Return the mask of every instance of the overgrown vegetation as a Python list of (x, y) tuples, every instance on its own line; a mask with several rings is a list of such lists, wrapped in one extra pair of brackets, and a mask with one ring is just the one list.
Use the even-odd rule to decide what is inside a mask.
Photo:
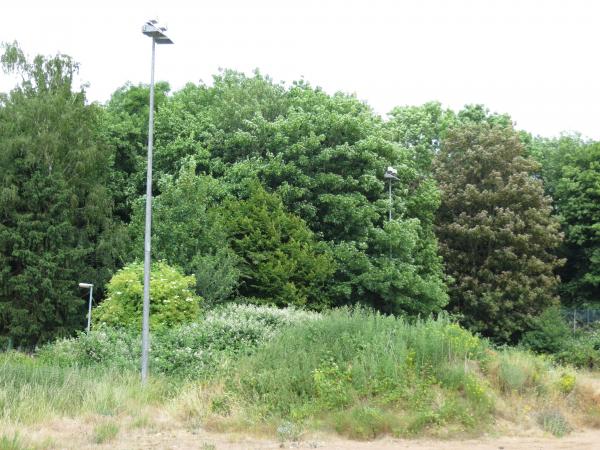
[(471, 334), (445, 316), (411, 321), (359, 308), (334, 310), (322, 314), (247, 305), (231, 305), (206, 312), (199, 321), (157, 333), (153, 342), (150, 386), (141, 388), (138, 375), (140, 337), (124, 329), (107, 328), (44, 346), (34, 357), (14, 352), (3, 354), (0, 363), (0, 394), (4, 407), (0, 424), (34, 424), (52, 417), (77, 417), (88, 413), (102, 417), (89, 438), (94, 442), (108, 442), (119, 434), (124, 418), (134, 426), (143, 419), (147, 425), (149, 408), (160, 408), (189, 429), (199, 426), (209, 430), (270, 433), (282, 441), (301, 440), (309, 430), (333, 431), (353, 439), (372, 439), (382, 435), (411, 436), (426, 434), (443, 436), (474, 435), (493, 428), (497, 415), (513, 421), (529, 421), (558, 436), (600, 414), (600, 407), (576, 372), (556, 366), (551, 360), (516, 349), (494, 350), (488, 342)]
[[(107, 105), (87, 104), (84, 89), (73, 85), (78, 65), (65, 55), (28, 59), (16, 44), (4, 45), (3, 70), (21, 75), (23, 83), (0, 98), (0, 348), (10, 350), (0, 355), (0, 424), (35, 424), (44, 418), (82, 415), (127, 416), (153, 406), (166, 408), (189, 427), (269, 431), (284, 441), (300, 439), (305, 429), (323, 429), (361, 440), (390, 435), (478, 433), (493, 425), (495, 417), (532, 421), (559, 437), (579, 423), (600, 425), (600, 406), (571, 366), (594, 369), (600, 365), (600, 334), (595, 326), (572, 333), (563, 320), (559, 304), (592, 305), (599, 300), (599, 145), (575, 135), (548, 140), (515, 130), (509, 115), (491, 113), (481, 105), (468, 105), (456, 113), (436, 103), (393, 109), (387, 122), (352, 95), (326, 93), (306, 83), (278, 84), (257, 72), (252, 76), (224, 70), (210, 85), (192, 83), (172, 94), (166, 82), (157, 84), (153, 256), (151, 279), (151, 384), (144, 390), (138, 384), (143, 273), (144, 186), (148, 87), (127, 85), (117, 90)], [(76, 281), (93, 282), (98, 303), (92, 313), (92, 333), (81, 333), (87, 308)], [(121, 433), (118, 419), (98, 422), (91, 441), (106, 444)], [(399, 170), (389, 199), (382, 173), (390, 164)], [(18, 435), (5, 434), (0, 445), (24, 447)], [(520, 343), (521, 349), (493, 346)]]
[[(269, 340), (283, 329), (305, 321), (320, 320), (317, 314), (292, 309), (280, 310), (275, 308), (230, 304), (208, 311), (189, 324), (158, 329), (152, 335), (150, 368), (153, 373), (167, 375), (180, 379), (199, 379), (214, 373), (224, 361), (250, 352), (259, 345)], [(65, 367), (93, 367), (98, 366), (129, 371), (138, 370), (141, 352), (140, 330), (104, 327), (90, 334), (81, 333), (77, 338), (65, 339), (42, 347), (38, 353), (38, 358), (49, 364)]]

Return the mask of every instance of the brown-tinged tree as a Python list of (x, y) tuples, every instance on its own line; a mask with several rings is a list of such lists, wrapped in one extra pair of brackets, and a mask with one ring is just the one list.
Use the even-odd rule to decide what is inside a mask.
[(561, 262), (552, 252), (561, 242), (558, 220), (552, 216), (551, 198), (544, 196), (542, 181), (533, 175), (538, 170), (537, 163), (526, 157), (518, 135), (509, 124), (471, 123), (463, 124), (449, 131), (435, 160), (434, 169), (442, 194), (442, 205), (438, 212), (436, 229), (447, 272), (455, 280), (450, 289), (450, 310), (463, 316), (464, 325), (499, 342), (515, 342), (528, 327), (532, 318), (557, 301), (555, 290), (558, 280), (554, 272)]

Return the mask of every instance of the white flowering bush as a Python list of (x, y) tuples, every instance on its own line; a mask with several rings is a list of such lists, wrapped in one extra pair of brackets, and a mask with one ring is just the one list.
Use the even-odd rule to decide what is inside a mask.
[[(284, 329), (299, 323), (321, 319), (318, 313), (301, 311), (292, 308), (282, 309), (271, 307), (237, 304), (230, 304), (207, 312), (195, 322), (172, 327), (164, 327), (157, 330), (151, 330), (151, 370), (155, 373), (160, 373), (186, 378), (204, 378), (213, 375), (225, 362), (238, 355), (250, 353), (262, 344), (270, 340)], [(63, 366), (86, 366), (99, 364), (124, 369), (136, 370), (139, 364), (141, 348), (139, 329), (106, 327), (102, 327), (88, 335), (83, 333), (75, 338), (57, 341), (38, 350), (38, 356)]]

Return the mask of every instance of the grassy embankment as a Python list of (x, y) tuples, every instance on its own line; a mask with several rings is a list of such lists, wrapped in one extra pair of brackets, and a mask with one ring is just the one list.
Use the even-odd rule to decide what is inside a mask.
[[(213, 431), (262, 433), (294, 441), (315, 430), (337, 433), (355, 439), (371, 439), (385, 434), (407, 437), (425, 435), (452, 437), (498, 430), (502, 423), (530, 423), (560, 437), (575, 427), (600, 425), (600, 400), (584, 376), (529, 353), (513, 349), (494, 350), (488, 344), (444, 318), (409, 323), (400, 318), (386, 317), (364, 311), (334, 311), (323, 315), (249, 307), (231, 307), (225, 310), (209, 312), (202, 321), (155, 336), (153, 343), (153, 377), (147, 388), (141, 388), (136, 370), (139, 353), (138, 337), (132, 333), (108, 330), (46, 346), (34, 357), (15, 353), (3, 354), (0, 363), (0, 427), (4, 433), (2, 448), (23, 448), (24, 437), (16, 437), (10, 432), (64, 417), (81, 418), (97, 423), (89, 440), (104, 443), (130, 428), (151, 427), (157, 410), (175, 423), (188, 428), (202, 427)], [(38, 447), (52, 448), (53, 443), (37, 442)]]

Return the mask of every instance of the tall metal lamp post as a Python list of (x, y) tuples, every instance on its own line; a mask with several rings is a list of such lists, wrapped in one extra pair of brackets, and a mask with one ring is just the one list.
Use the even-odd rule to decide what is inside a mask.
[(151, 216), (152, 194), (152, 168), (154, 113), (154, 79), (155, 57), (155, 48), (156, 44), (173, 44), (172, 40), (165, 35), (166, 27), (159, 26), (156, 20), (151, 20), (142, 26), (142, 33), (152, 38), (151, 80), (150, 85), (149, 121), (148, 138), (147, 174), (146, 201), (144, 255), (144, 279), (143, 302), (142, 345), (141, 377), (142, 383), (146, 382), (148, 374), (149, 332), (149, 321), (150, 301), (149, 297), (150, 289), (151, 251)]
[(80, 288), (87, 288), (89, 289), (89, 293), (88, 312), (87, 329), (86, 329), (88, 334), (90, 333), (91, 325), (91, 319), (92, 299), (93, 285), (94, 284), (81, 282), (79, 285)]
[(399, 179), (397, 176), (397, 170), (389, 165), (384, 174), (384, 179), (389, 180), (389, 190), (388, 188), (389, 196), (389, 216), (388, 218), (390, 222), (392, 219), (392, 208), (393, 204), (392, 197), (392, 183), (394, 180), (398, 181)]

